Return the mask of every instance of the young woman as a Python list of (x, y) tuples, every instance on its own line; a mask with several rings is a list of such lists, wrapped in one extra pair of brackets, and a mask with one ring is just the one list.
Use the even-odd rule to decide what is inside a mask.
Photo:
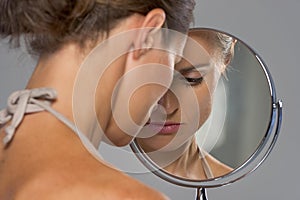
[[(90, 133), (74, 134), (76, 130), (72, 104), (74, 87), (78, 73), (83, 62), (87, 62), (88, 56), (95, 47), (116, 36), (134, 30), (132, 37), (125, 38), (123, 42), (112, 46), (108, 45), (106, 53), (119, 48), (128, 49), (126, 53), (114, 60), (105, 71), (95, 92), (95, 98), (102, 102), (95, 105), (95, 114), (102, 129), (111, 142), (120, 145), (129, 143), (132, 137), (121, 130), (116, 124), (112, 114), (112, 96), (113, 90), (118, 81), (128, 70), (145, 64), (154, 63), (165, 66), (172, 70), (177, 61), (177, 55), (151, 47), (156, 43), (162, 43), (166, 38), (160, 31), (163, 27), (186, 34), (192, 18), (194, 0), (181, 0), (177, 1), (165, 0), (82, 0), (78, 1), (66, 0), (53, 1), (45, 0), (36, 1), (30, 0), (20, 1), (0, 0), (0, 33), (3, 38), (8, 37), (13, 46), (26, 44), (30, 53), (38, 57), (38, 62), (34, 72), (28, 83), (25, 90), (14, 93), (9, 99), (9, 107), (0, 112), (0, 122), (3, 126), (0, 131), (0, 161), (0, 200), (47, 199), (91, 199), (165, 199), (162, 195), (143, 185), (114, 169), (99, 158), (88, 142), (82, 134), (88, 135)], [(129, 105), (132, 118), (137, 124), (142, 124), (147, 118), (149, 111), (166, 90), (151, 84), (136, 91)], [(144, 102), (141, 98), (150, 91), (153, 96)], [(83, 111), (82, 116), (89, 118), (88, 113)], [(105, 57), (106, 54), (97, 56)]]
[[(232, 169), (211, 156), (197, 145), (194, 134), (205, 122), (208, 118), (211, 112), (214, 91), (219, 80), (226, 67), (230, 62), (233, 55), (235, 40), (227, 35), (212, 30), (204, 29), (194, 29), (189, 32), (189, 35), (192, 40), (187, 42), (183, 59), (174, 67), (177, 72), (174, 76), (173, 82), (170, 88), (158, 102), (157, 109), (153, 111), (152, 115), (136, 140), (141, 146), (156, 163), (167, 171), (175, 175), (186, 178), (200, 180), (218, 177), (230, 172)], [(193, 43), (198, 43), (198, 47)]]

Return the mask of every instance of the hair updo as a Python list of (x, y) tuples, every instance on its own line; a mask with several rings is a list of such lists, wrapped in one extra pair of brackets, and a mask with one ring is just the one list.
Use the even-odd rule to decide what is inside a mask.
[(218, 63), (224, 65), (225, 63), (225, 65), (229, 64), (234, 54), (234, 48), (236, 41), (236, 39), (224, 33), (214, 30), (206, 29), (202, 29), (204, 30), (197, 30), (196, 33), (207, 41), (211, 46), (213, 50), (212, 51), (213, 56)]
[(94, 41), (98, 38), (100, 34), (107, 34), (110, 30), (116, 26), (120, 19), (126, 18), (134, 13), (145, 15), (154, 8), (162, 8), (166, 13), (166, 20), (165, 27), (182, 32), (187, 32), (189, 25), (192, 20), (192, 13), (195, 4), (194, 0), (101, 0), (11, 0), (0, 0), (0, 34), (2, 38), (9, 37), (14, 47), (19, 47), (21, 38), (25, 43), (29, 51), (34, 54), (43, 54), (52, 53), (58, 50), (65, 44), (69, 42), (75, 42), (80, 45), (84, 46), (88, 40)]

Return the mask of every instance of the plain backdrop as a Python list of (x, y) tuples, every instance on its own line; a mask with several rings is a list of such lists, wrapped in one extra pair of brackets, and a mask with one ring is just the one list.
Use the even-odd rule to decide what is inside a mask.
[(198, 0), (196, 15), (196, 26), (210, 27), (220, 29), (233, 34), (246, 42), (256, 50), (266, 63), (271, 72), (277, 91), (277, 96), (283, 100), (284, 104), (283, 123), (279, 139), (273, 151), (266, 161), (253, 173), (241, 180), (231, 185), (220, 188), (208, 190), (208, 195), (210, 199), (241, 199), (245, 200), (262, 199), (300, 199), (300, 194), (298, 190), (300, 186), (299, 178), (300, 160), (298, 153), (300, 149), (299, 144), (300, 140), (299, 121), (299, 103), (300, 101), (298, 77), (300, 71), (298, 59), (299, 59), (300, 35), (300, 1), (298, 0), (224, 0)]
[[(195, 13), (195, 27), (207, 27), (214, 28), (225, 31), (234, 35), (241, 39), (256, 50), (266, 63), (274, 79), (278, 98), (282, 99), (284, 103), (283, 124), (279, 139), (273, 151), (266, 161), (253, 173), (243, 179), (228, 186), (208, 190), (208, 197), (215, 200), (222, 199), (241, 199), (245, 200), (262, 199), (283, 199), (298, 200), (300, 196), (298, 189), (300, 188), (299, 175), (300, 164), (299, 151), (300, 134), (299, 127), (300, 122), (298, 114), (300, 112), (299, 105), (300, 100), (299, 79), (300, 67), (298, 63), (300, 56), (300, 11), (300, 0), (295, 0), (197, 0), (197, 7)], [(2, 42), (0, 44), (0, 107), (4, 107), (7, 96), (13, 91), (17, 89), (23, 88), (34, 67), (34, 61), (21, 50), (15, 51), (9, 50), (7, 45)], [(193, 190), (177, 187), (158, 180), (157, 178), (142, 176), (138, 178), (144, 180), (149, 184), (159, 189), (164, 188), (173, 199), (193, 199)]]

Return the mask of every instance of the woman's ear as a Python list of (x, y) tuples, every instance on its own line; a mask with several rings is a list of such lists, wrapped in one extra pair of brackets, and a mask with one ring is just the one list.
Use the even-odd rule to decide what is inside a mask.
[(229, 65), (232, 59), (233, 55), (231, 54), (229, 55), (227, 55), (224, 62), (225, 68)]
[(165, 22), (166, 18), (165, 11), (159, 8), (157, 8), (152, 10), (146, 15), (142, 24), (139, 28), (137, 36), (134, 40), (133, 44), (134, 46), (135, 52), (134, 50), (133, 57), (134, 59), (138, 59), (153, 47), (155, 40), (155, 36), (158, 31), (162, 28)]

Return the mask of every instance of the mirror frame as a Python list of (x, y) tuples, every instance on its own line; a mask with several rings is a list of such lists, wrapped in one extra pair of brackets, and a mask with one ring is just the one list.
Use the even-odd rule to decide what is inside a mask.
[(282, 109), (283, 105), (281, 100), (277, 100), (275, 87), (274, 82), (268, 69), (266, 65), (260, 56), (248, 45), (244, 42), (238, 38), (232, 35), (222, 31), (216, 29), (200, 27), (189, 29), (194, 31), (197, 30), (205, 30), (216, 31), (225, 34), (234, 38), (246, 47), (254, 55), (256, 59), (259, 63), (263, 70), (267, 81), (269, 86), (271, 99), (272, 101), (270, 106), (271, 106), (270, 120), (268, 124), (268, 128), (261, 141), (255, 151), (242, 165), (235, 169), (231, 172), (222, 176), (211, 179), (199, 180), (193, 180), (180, 177), (174, 175), (164, 170), (151, 160), (150, 158), (137, 143), (136, 138), (130, 145), (131, 149), (146, 168), (147, 168), (154, 174), (166, 181), (174, 184), (179, 186), (195, 188), (208, 188), (224, 186), (234, 182), (244, 177), (252, 172), (258, 168), (268, 156), (272, 150), (278, 138), (281, 126), (282, 120)]

